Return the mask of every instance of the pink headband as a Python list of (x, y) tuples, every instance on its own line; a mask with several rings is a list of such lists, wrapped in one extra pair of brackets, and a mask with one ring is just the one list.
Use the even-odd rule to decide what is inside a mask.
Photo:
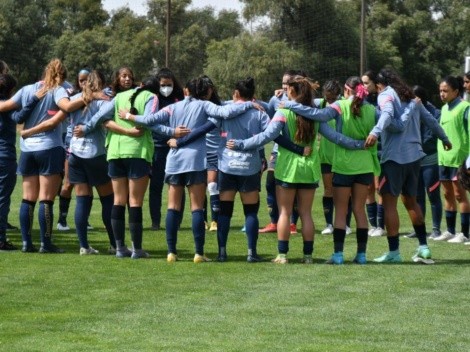
[[(368, 91), (362, 83), (357, 85), (355, 91), (355, 95), (361, 99), (364, 99), (369, 93)], [(351, 91), (354, 91), (354, 89), (353, 89), (346, 84), (345, 83), (345, 88)]]

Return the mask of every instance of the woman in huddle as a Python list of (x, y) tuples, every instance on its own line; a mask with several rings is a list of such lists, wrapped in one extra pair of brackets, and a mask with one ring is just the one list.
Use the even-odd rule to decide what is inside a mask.
[[(230, 149), (252, 150), (282, 134), (289, 137), (292, 141), (305, 147), (305, 152), (303, 156), (298, 155), (280, 147), (278, 153), (277, 166), (275, 170), (276, 188), (276, 197), (278, 201), (279, 213), (278, 230), (278, 256), (272, 261), (275, 263), (284, 264), (288, 263), (287, 256), (289, 249), (290, 225), (290, 217), (295, 199), (297, 198), (297, 206), (302, 225), (303, 247), (303, 263), (314, 263), (312, 258), (314, 242), (314, 223), (312, 217), (312, 206), (316, 189), (321, 176), (319, 156), (317, 152), (317, 137), (318, 132), (322, 133), (325, 137), (337, 143), (343, 143), (352, 148), (362, 148), (362, 141), (355, 141), (340, 135), (331, 130), (326, 123), (319, 124), (313, 120), (325, 122), (333, 118), (335, 114), (333, 109), (325, 109), (326, 114), (318, 115), (311, 120), (300, 116), (290, 110), (284, 109), (282, 104), (265, 131), (251, 138), (243, 140), (231, 140), (226, 144)], [(287, 91), (289, 99), (303, 105), (312, 106), (313, 96), (313, 86), (310, 80), (305, 78), (296, 77), (289, 81)]]

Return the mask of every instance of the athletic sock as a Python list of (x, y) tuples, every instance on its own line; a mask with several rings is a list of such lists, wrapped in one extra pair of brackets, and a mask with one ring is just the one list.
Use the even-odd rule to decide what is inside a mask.
[(314, 241), (303, 241), (303, 254), (306, 255), (310, 255), (310, 257), (313, 253), (314, 245)]
[(181, 212), (177, 210), (173, 209), (168, 209), (166, 217), (166, 238), (168, 250), (168, 253), (172, 253), (177, 254), (177, 248), (176, 250), (178, 230), (181, 219)]
[(257, 255), (257, 245), (259, 230), (259, 220), (257, 215), (259, 207), (259, 203), (255, 204), (245, 204), (243, 205), (245, 216), (245, 226), (246, 230), (247, 240), (248, 249), (252, 251), (252, 255)]
[(53, 212), (53, 201), (39, 201), (38, 219), (40, 228), (40, 239), (42, 244), (46, 247), (51, 246), (52, 234)]
[(279, 240), (278, 241), (278, 253), (281, 254), (286, 255), (288, 253), (289, 249), (289, 241)]
[(76, 205), (74, 217), (76, 230), (81, 249), (82, 248), (89, 248), (87, 237), (87, 232), (88, 218), (90, 211), (92, 202), (92, 198), (88, 195), (84, 196), (76, 196)]
[(322, 198), (323, 210), (326, 223), (327, 224), (332, 224), (333, 222), (333, 207), (334, 209), (333, 197), (325, 197), (325, 196)]
[(376, 202), (372, 202), (374, 203), (366, 204), (366, 206), (368, 219), (371, 226), (375, 228), (378, 226), (377, 223), (377, 204)]
[(113, 193), (109, 195), (100, 197), (100, 201), (102, 206), (102, 212), (101, 212), (103, 224), (104, 224), (108, 235), (110, 245), (115, 248), (116, 248), (116, 243), (113, 231), (111, 220), (112, 216), (111, 217), (112, 212), (114, 197)]
[(26, 246), (32, 246), (32, 239), (31, 234), (33, 222), (34, 211), (36, 203), (34, 202), (23, 199), (20, 206), (19, 216), (21, 233), (22, 237), (23, 245)]
[(356, 229), (357, 249), (357, 253), (365, 253), (367, 249), (368, 235), (368, 229), (366, 228), (358, 228)]
[(427, 236), (425, 223), (421, 225), (413, 225), (414, 230), (420, 245), (427, 245), (427, 240), (426, 236)]
[(117, 205), (113, 205), (111, 213), (111, 223), (113, 231), (115, 238), (116, 246), (116, 250), (121, 250), (125, 245), (125, 206)]
[(195, 253), (200, 255), (204, 255), (205, 235), (204, 216), (202, 208), (201, 210), (196, 210), (192, 211), (192, 228), (195, 245)]
[(392, 237), (393, 236), (388, 236), (387, 238), (389, 246), (389, 250), (390, 252), (399, 250), (399, 238), (398, 233), (397, 235)]
[(142, 250), (143, 227), (142, 222), (142, 207), (129, 207), (129, 229), (133, 246), (133, 250), (136, 251)]
[(343, 252), (344, 247), (344, 243), (346, 234), (346, 230), (344, 229), (334, 228), (333, 232), (334, 248), (334, 252)]
[(469, 227), (470, 217), (470, 213), (461, 213), (461, 230), (463, 234), (466, 238), (469, 238)]
[(67, 198), (62, 196), (59, 196), (59, 218), (58, 222), (62, 224), (62, 223), (66, 222), (66, 220), (68, 213), (71, 200), (71, 198)]
[(456, 211), (452, 211), (446, 210), (445, 213), (447, 229), (447, 231), (453, 234), (455, 234), (456, 220), (457, 213)]
[(382, 204), (377, 204), (377, 227), (379, 227), (383, 229), (385, 228), (384, 221), (384, 208)]

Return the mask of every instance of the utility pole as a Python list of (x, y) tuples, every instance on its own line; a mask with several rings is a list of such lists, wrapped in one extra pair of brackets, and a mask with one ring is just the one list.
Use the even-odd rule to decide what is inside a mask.
[(166, 26), (166, 45), (165, 62), (165, 66), (169, 68), (170, 48), (170, 28), (171, 8), (171, 0), (167, 0), (167, 7)]
[(360, 46), (360, 75), (361, 75), (365, 72), (366, 62), (366, 44), (365, 46), (366, 39), (366, 8), (366, 0), (362, 0), (361, 3), (361, 25)]

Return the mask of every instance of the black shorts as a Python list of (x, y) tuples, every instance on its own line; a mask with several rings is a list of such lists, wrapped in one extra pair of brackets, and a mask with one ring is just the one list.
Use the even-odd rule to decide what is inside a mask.
[(210, 171), (217, 171), (218, 169), (218, 155), (215, 153), (208, 153), (206, 157), (207, 159), (207, 170)]
[(332, 173), (332, 166), (331, 164), (323, 163), (321, 165), (321, 173), (323, 174), (327, 174)]
[(257, 173), (252, 175), (243, 176), (230, 174), (219, 171), (218, 174), (218, 187), (219, 191), (236, 191), (245, 193), (250, 192), (257, 191), (259, 192), (261, 188), (261, 174)]
[(89, 159), (81, 158), (73, 154), (70, 154), (69, 161), (69, 182), (72, 184), (87, 184), (91, 186), (97, 186), (105, 184), (111, 181), (111, 180), (108, 174), (108, 163), (106, 159), (106, 155), (102, 155)]
[(378, 189), (381, 194), (390, 194), (397, 197), (401, 194), (407, 196), (416, 196), (421, 162), (418, 160), (414, 162), (406, 164), (399, 164), (393, 161), (388, 161), (382, 164), (381, 165), (381, 174), (379, 178), (379, 185)]
[(291, 183), (276, 179), (275, 181), (276, 185), (282, 187), (282, 188), (295, 189), (315, 189), (319, 187), (319, 185), (317, 182), (309, 183)]
[(170, 185), (181, 186), (188, 186), (200, 184), (207, 184), (207, 170), (199, 171), (188, 172), (176, 174), (165, 174), (165, 182)]
[(18, 174), (25, 176), (44, 176), (60, 174), (64, 173), (65, 153), (64, 148), (60, 146), (47, 150), (28, 152), (21, 152), (18, 164)]
[(338, 173), (334, 173), (332, 182), (334, 187), (351, 187), (355, 184), (360, 184), (369, 186), (373, 183), (374, 179), (374, 173), (366, 173), (354, 175), (347, 175)]
[(149, 162), (144, 159), (140, 158), (123, 158), (121, 159), (113, 159), (108, 161), (108, 174), (112, 179), (116, 178), (120, 178), (137, 179), (150, 175), (151, 166)]
[(439, 169), (439, 180), (442, 181), (457, 181), (457, 174), (458, 168), (442, 166), (440, 164)]

